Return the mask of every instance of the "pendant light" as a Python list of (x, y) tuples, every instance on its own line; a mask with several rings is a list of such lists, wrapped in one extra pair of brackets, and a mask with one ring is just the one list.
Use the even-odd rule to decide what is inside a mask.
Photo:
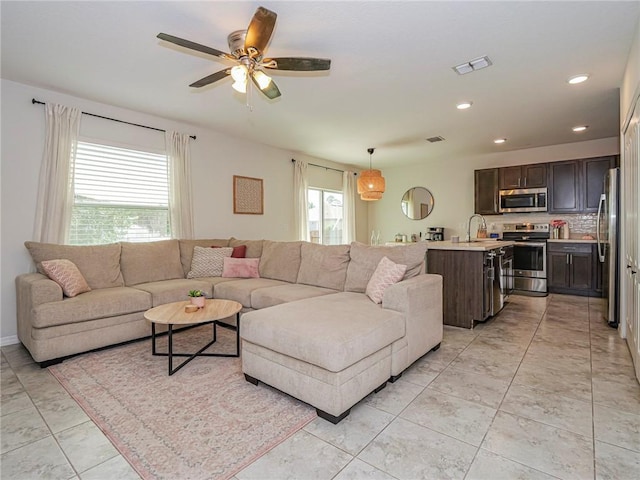
[(363, 201), (375, 201), (381, 199), (385, 189), (385, 180), (381, 173), (381, 171), (376, 169), (372, 169), (372, 155), (375, 149), (369, 147), (368, 152), (370, 156), (370, 168), (361, 172), (357, 182), (357, 191)]

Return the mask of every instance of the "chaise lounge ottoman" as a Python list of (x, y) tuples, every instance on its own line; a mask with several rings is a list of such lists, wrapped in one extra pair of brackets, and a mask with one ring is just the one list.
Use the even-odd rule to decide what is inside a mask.
[(319, 416), (335, 424), (348, 415), (351, 407), (373, 391), (381, 389), (389, 379), (392, 366), (393, 345), (405, 336), (405, 318), (401, 312), (383, 308), (372, 302), (366, 295), (350, 292), (342, 292), (278, 305), (267, 309), (245, 313), (242, 317), (242, 368), (247, 380), (257, 385), (259, 380), (316, 407)]

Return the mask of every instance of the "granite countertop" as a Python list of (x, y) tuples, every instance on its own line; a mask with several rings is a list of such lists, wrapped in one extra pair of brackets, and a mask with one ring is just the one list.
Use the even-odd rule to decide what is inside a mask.
[(449, 241), (438, 241), (436, 242), (432, 241), (428, 242), (428, 249), (437, 250), (451, 250), (474, 251), (487, 251), (503, 247), (514, 245), (515, 242), (509, 241), (499, 241), (491, 239), (483, 239), (478, 241), (466, 242), (460, 242), (456, 243)]

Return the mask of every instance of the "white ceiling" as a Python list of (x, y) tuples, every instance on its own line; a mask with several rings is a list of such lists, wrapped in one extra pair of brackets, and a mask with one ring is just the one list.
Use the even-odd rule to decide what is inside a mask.
[[(373, 164), (382, 167), (417, 163), (429, 159), (443, 160), (463, 156), (617, 136), (619, 129), (618, 91), (640, 13), (640, 1), (566, 2), (339, 2), (275, 1), (253, 2), (1, 2), (2, 78), (206, 127), (270, 145), (344, 163), (368, 165), (367, 147), (377, 147)], [(195, 53), (158, 40), (156, 34), (163, 32), (226, 51), (229, 32), (246, 28), (256, 8), (261, 5), (279, 14), (268, 57), (301, 56), (331, 58), (331, 71), (319, 73), (272, 73), (283, 97), (272, 101), (256, 93), (252, 98), (253, 112), (247, 110), (244, 96), (233, 91), (230, 78), (198, 90), (187, 85), (230, 64), (219, 59)], [(450, 67), (487, 54), (493, 62), (492, 67), (459, 77)], [(569, 75), (590, 72), (591, 80), (575, 87), (565, 83)], [(473, 100), (473, 108), (459, 112), (454, 106), (461, 100)], [(583, 123), (591, 127), (578, 136), (570, 128)], [(442, 135), (447, 141), (431, 145), (425, 138)], [(509, 142), (497, 147), (491, 140), (505, 136)]]

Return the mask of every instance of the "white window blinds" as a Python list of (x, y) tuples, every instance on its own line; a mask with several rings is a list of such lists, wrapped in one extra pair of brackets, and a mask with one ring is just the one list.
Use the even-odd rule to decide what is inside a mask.
[(73, 170), (74, 186), (74, 198), (70, 234), (70, 244), (98, 244), (122, 241), (148, 241), (170, 238), (168, 206), (169, 191), (167, 155), (144, 151), (86, 142), (78, 142), (75, 165)]

